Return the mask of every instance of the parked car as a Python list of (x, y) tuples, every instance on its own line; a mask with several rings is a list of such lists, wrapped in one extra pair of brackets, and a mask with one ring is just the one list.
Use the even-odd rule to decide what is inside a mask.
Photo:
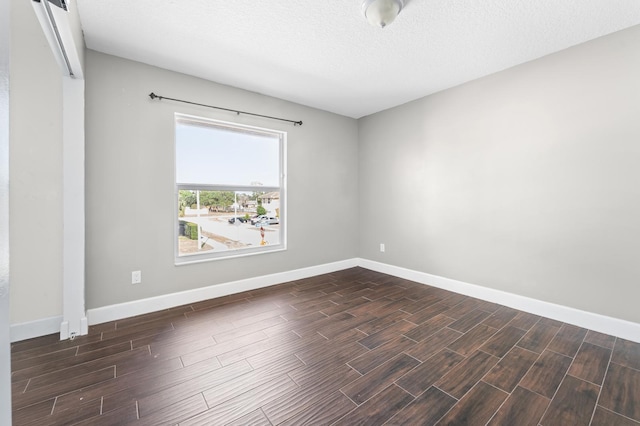
[(276, 217), (271, 217), (265, 216), (259, 220), (255, 223), (255, 227), (256, 226), (270, 225), (279, 224), (279, 219)]
[(228, 220), (228, 221), (230, 224), (234, 224), (237, 220), (238, 221), (242, 223), (248, 222), (246, 221), (248, 220), (244, 217), (233, 217)]
[(266, 217), (266, 215), (260, 215), (258, 216), (254, 216), (250, 219), (250, 223), (253, 225), (254, 225), (258, 222), (262, 220), (262, 218)]

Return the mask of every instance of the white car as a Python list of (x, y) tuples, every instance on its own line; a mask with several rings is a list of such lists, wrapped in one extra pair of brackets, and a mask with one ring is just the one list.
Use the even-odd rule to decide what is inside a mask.
[(258, 215), (260, 216), (252, 217), (250, 220), (251, 224), (254, 225), (258, 222), (262, 220), (263, 218), (268, 217), (265, 215)]
[(255, 222), (255, 226), (259, 226), (270, 225), (279, 224), (279, 218), (275, 217), (272, 217), (264, 216), (260, 218), (257, 218), (257, 221)]

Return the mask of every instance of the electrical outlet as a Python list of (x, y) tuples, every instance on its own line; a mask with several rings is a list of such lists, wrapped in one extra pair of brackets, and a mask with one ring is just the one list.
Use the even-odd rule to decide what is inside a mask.
[(380, 252), (385, 252), (385, 245), (386, 244), (382, 243), (380, 245)]
[(132, 284), (137, 284), (141, 283), (141, 271), (133, 271), (132, 274)]

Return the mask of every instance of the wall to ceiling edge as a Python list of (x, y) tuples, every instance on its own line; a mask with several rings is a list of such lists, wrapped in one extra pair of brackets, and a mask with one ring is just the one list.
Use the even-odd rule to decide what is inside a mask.
[[(637, 302), (640, 298), (640, 220), (640, 78), (640, 25), (359, 120), (359, 189), (361, 214), (359, 255), (363, 258), (640, 324)], [(379, 252), (379, 243), (386, 243), (386, 252)]]

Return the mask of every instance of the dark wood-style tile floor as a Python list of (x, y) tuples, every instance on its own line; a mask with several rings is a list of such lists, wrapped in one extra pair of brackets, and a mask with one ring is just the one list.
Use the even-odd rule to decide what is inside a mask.
[(360, 268), (356, 268), (91, 327), (89, 335), (61, 342), (56, 334), (13, 344), (12, 348), (13, 417), (15, 425), (300, 425), (304, 424), (369, 425), (640, 425), (640, 344), (424, 285)]

